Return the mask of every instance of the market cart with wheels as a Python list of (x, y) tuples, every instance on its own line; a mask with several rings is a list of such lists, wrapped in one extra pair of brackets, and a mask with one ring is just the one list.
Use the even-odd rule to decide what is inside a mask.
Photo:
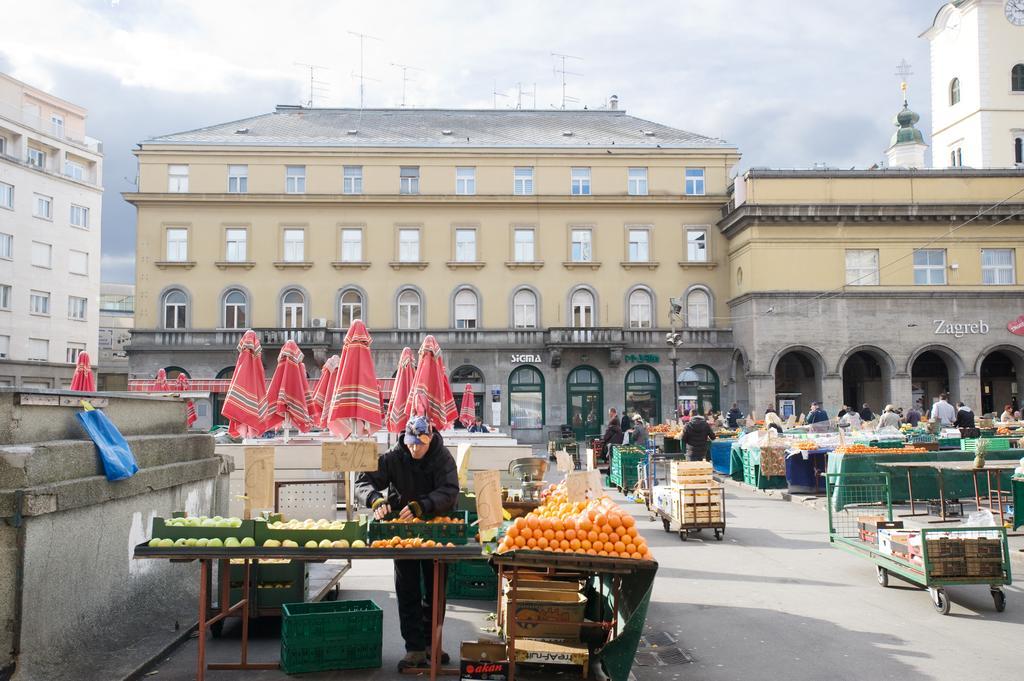
[(725, 488), (718, 485), (707, 485), (699, 487), (689, 486), (684, 488), (665, 486), (658, 486), (654, 488), (652, 510), (654, 515), (662, 521), (665, 532), (677, 532), (681, 540), (686, 541), (690, 535), (698, 533), (705, 529), (713, 531), (715, 539), (721, 541), (724, 536), (726, 527), (725, 516)]
[(891, 576), (928, 590), (935, 610), (944, 615), (949, 613), (950, 603), (946, 590), (949, 586), (988, 585), (996, 611), (1001, 612), (1006, 608), (1006, 597), (1002, 587), (1011, 584), (1012, 580), (1006, 529), (1001, 527), (963, 527), (916, 529), (904, 529), (902, 521), (893, 521), (889, 473), (827, 474), (826, 479), (830, 541), (833, 545), (874, 562), (879, 585), (887, 587)]

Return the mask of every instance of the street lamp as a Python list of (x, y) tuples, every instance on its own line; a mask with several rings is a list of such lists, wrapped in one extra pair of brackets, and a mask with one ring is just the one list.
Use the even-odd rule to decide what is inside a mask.
[(670, 358), (672, 366), (673, 388), (673, 412), (678, 415), (678, 387), (677, 364), (677, 348), (682, 342), (682, 336), (676, 330), (676, 322), (680, 319), (682, 311), (681, 302), (679, 298), (670, 298), (670, 310), (669, 317), (671, 329), (670, 333), (666, 335), (666, 341), (670, 347)]

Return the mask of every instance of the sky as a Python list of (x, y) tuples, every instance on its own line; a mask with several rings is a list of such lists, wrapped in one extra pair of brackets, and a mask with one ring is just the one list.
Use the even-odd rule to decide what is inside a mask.
[(297, 64), (316, 64), (315, 106), (360, 106), (360, 32), (365, 107), (393, 107), (402, 105), (402, 65), (406, 65), (405, 106), (465, 108), (515, 107), (547, 109), (562, 106), (561, 61), (551, 53), (571, 55), (565, 62), (567, 107), (602, 107), (613, 93), (629, 114), (737, 144), (743, 157), (739, 170), (751, 167), (804, 168), (820, 162), (839, 168), (868, 167), (882, 160), (902, 101), (896, 67), (905, 58), (911, 65), (909, 103), (922, 117), (918, 127), (930, 137), (928, 42), (918, 37), (931, 23), (943, 0), (785, 0), (572, 1), (522, 0), (516, 3), (414, 2), (163, 0), (37, 0), (6, 5), (4, 25), (20, 27), (0, 39), (0, 71), (89, 109), (86, 134), (102, 141), (105, 153), (102, 249), (102, 281), (134, 282), (135, 209), (120, 194), (134, 189), (137, 172), (132, 148), (143, 139), (269, 112), (276, 105), (306, 103), (310, 98), (309, 69)]

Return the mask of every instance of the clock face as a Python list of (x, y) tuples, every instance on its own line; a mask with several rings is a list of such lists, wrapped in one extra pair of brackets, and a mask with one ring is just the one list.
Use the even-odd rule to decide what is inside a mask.
[(1008, 21), (1017, 26), (1024, 26), (1024, 0), (1007, 0), (1004, 10), (1004, 13)]

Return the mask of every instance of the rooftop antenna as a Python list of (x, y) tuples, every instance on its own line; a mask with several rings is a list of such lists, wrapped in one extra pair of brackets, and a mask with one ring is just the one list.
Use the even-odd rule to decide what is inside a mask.
[(536, 109), (536, 83), (533, 84), (532, 91), (525, 91), (523, 88), (522, 81), (517, 84), (518, 93), (517, 98), (517, 109), (522, 109), (522, 101), (524, 94), (531, 97), (533, 101), (533, 109)]
[(366, 38), (379, 41), (382, 39), (362, 33), (353, 31), (348, 31), (349, 34), (358, 37), (360, 42), (360, 67), (358, 77), (353, 72), (352, 76), (360, 81), (360, 110), (364, 109), (365, 80), (373, 80), (379, 82), (379, 80), (364, 76), (364, 43)]
[(493, 100), (493, 108), (497, 110), (497, 97), (508, 97), (508, 95), (497, 91), (496, 79), (495, 78), (492, 92)]
[(908, 106), (907, 95), (908, 88), (907, 79), (908, 76), (914, 75), (911, 69), (911, 65), (904, 57), (897, 66), (894, 75), (900, 77), (901, 82), (900, 87), (904, 101), (904, 106)]
[(583, 74), (566, 70), (566, 60), (569, 59), (583, 60), (583, 58), (566, 54), (552, 52), (551, 56), (561, 60), (561, 64), (560, 68), (557, 66), (553, 68), (553, 73), (561, 75), (562, 99), (561, 106), (562, 110), (566, 108), (566, 102), (573, 102), (578, 103), (579, 99), (566, 95), (566, 76), (570, 75), (582, 77)]
[(402, 97), (400, 106), (404, 108), (406, 105), (406, 86), (407, 82), (415, 82), (415, 79), (409, 78), (407, 74), (408, 71), (422, 71), (424, 70), (410, 65), (408, 65), (391, 62), (390, 65), (397, 68), (400, 68), (402, 72)]
[(330, 84), (315, 78), (316, 70), (324, 70), (330, 67), (306, 63), (294, 62), (294, 65), (309, 69), (309, 99), (307, 103), (307, 107), (312, 108), (314, 103), (314, 99), (315, 95), (323, 94), (324, 90), (323, 86)]

